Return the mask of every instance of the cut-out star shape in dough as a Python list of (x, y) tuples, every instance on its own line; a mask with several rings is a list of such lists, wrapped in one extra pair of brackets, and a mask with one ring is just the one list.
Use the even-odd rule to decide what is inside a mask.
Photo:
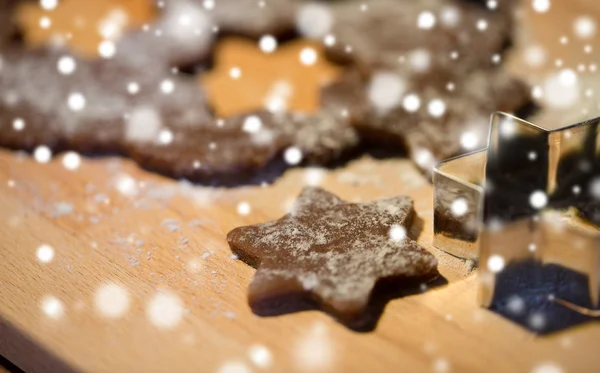
[(215, 68), (201, 76), (202, 83), (208, 93), (210, 102), (219, 116), (226, 117), (254, 110), (265, 109), (273, 111), (298, 111), (312, 113), (318, 111), (320, 88), (335, 79), (340, 74), (340, 68), (325, 59), (323, 48), (319, 43), (300, 39), (279, 46), (272, 52), (264, 53), (256, 42), (234, 37), (224, 39), (217, 44), (215, 54)]
[(360, 328), (368, 321), (368, 307), (377, 284), (383, 282), (397, 286), (420, 283), (434, 279), (438, 275), (436, 258), (430, 253), (406, 235), (416, 215), (411, 197), (402, 196), (365, 203), (349, 203), (322, 189), (310, 187), (303, 190), (290, 213), (276, 221), (233, 229), (227, 236), (228, 242), (234, 254), (247, 263), (258, 269), (249, 287), (249, 303), (253, 311), (260, 315), (273, 315), (307, 308), (307, 304), (325, 311), (349, 327)]

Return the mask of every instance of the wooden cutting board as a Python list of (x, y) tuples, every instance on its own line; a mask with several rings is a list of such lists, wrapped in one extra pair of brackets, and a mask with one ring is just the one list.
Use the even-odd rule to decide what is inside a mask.
[[(335, 171), (290, 170), (272, 186), (225, 189), (194, 187), (143, 172), (129, 161), (118, 159), (87, 159), (77, 172), (67, 171), (58, 160), (47, 165), (39, 165), (29, 158), (3, 151), (0, 155), (0, 238), (0, 258), (3, 268), (0, 274), (0, 352), (26, 371), (151, 372), (211, 372), (235, 362), (257, 371), (294, 372), (313, 366), (318, 371), (426, 371), (445, 368), (460, 372), (493, 370), (528, 372), (539, 363), (552, 362), (571, 371), (593, 371), (600, 357), (592, 352), (600, 332), (598, 325), (589, 325), (545, 338), (536, 338), (519, 327), (477, 306), (475, 299), (477, 277), (464, 262), (431, 248), (432, 188), (408, 161), (361, 159)], [(417, 211), (424, 221), (420, 242), (439, 257), (441, 273), (450, 284), (421, 294), (391, 301), (374, 332), (360, 334), (348, 330), (321, 313), (314, 311), (264, 319), (253, 315), (246, 304), (246, 287), (255, 271), (240, 261), (233, 260), (224, 238), (228, 230), (239, 225), (260, 222), (281, 216), (307, 180), (312, 183), (320, 180), (321, 185), (346, 199), (362, 201), (405, 193), (415, 198)], [(249, 351), (255, 345), (265, 346), (273, 359), (267, 370), (253, 364)], [(44, 264), (37, 259), (36, 250), (43, 243), (55, 249), (54, 260)], [(111, 283), (121, 289), (102, 300), (97, 298), (102, 285)], [(246, 217), (237, 213), (238, 203), (247, 202), (252, 210)], [(122, 298), (129, 299), (129, 309), (113, 319), (124, 302)], [(137, 187), (124, 188), (129, 177), (137, 180)]]
[[(59, 155), (50, 164), (40, 164), (17, 152), (0, 151), (0, 354), (27, 372), (83, 371), (88, 372), (220, 372), (224, 373), (329, 371), (334, 372), (484, 372), (598, 372), (600, 355), (596, 353), (600, 327), (591, 323), (545, 337), (537, 337), (508, 321), (477, 306), (476, 299), (477, 275), (467, 263), (432, 248), (432, 188), (409, 161), (401, 159), (375, 160), (367, 156), (335, 170), (303, 169), (290, 170), (273, 185), (223, 189), (192, 186), (142, 171), (129, 160), (114, 158), (84, 159), (77, 172), (64, 169)], [(440, 271), (449, 284), (424, 293), (390, 301), (373, 333), (356, 333), (345, 328), (322, 313), (313, 311), (263, 319), (252, 314), (246, 303), (246, 288), (255, 270), (232, 258), (224, 237), (231, 228), (278, 218), (285, 213), (303, 185), (316, 183), (349, 200), (369, 200), (403, 194), (412, 196), (423, 223), (419, 241), (440, 259)], [(570, 43), (573, 53), (565, 53), (557, 39), (564, 33), (571, 35), (571, 15), (593, 10), (594, 3), (562, 1), (553, 2), (553, 12), (546, 19), (524, 13), (523, 36), (532, 39), (542, 31), (550, 54), (568, 55), (570, 66), (576, 66), (575, 50), (588, 60), (597, 61), (598, 53), (583, 55), (583, 43)], [(43, 264), (36, 254), (41, 245), (50, 245), (55, 253), (51, 261)], [(510, 63), (519, 72), (530, 74), (523, 69), (518, 49)], [(251, 206), (248, 215), (237, 213), (241, 202)]]

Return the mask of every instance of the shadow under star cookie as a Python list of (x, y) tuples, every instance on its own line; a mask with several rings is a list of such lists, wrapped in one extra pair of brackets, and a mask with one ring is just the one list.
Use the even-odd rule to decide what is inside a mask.
[(356, 329), (363, 329), (371, 320), (369, 306), (377, 300), (372, 296), (378, 284), (393, 284), (395, 288), (418, 284), (435, 279), (438, 275), (436, 258), (430, 253), (406, 235), (416, 215), (411, 197), (402, 196), (365, 203), (349, 203), (322, 189), (311, 187), (303, 190), (290, 213), (276, 221), (237, 228), (228, 233), (227, 239), (233, 253), (257, 270), (249, 287), (248, 300), (254, 313), (266, 316), (301, 310), (318, 308), (328, 313), (347, 326)]

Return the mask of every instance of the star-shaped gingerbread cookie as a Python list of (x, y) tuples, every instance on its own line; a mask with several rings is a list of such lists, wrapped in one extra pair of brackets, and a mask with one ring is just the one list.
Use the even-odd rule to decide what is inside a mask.
[(13, 17), (22, 32), (25, 44), (30, 47), (40, 47), (50, 44), (68, 46), (70, 50), (78, 55), (93, 58), (98, 57), (98, 48), (104, 40), (118, 41), (122, 35), (142, 27), (142, 25), (153, 22), (158, 13), (153, 4), (146, 0), (129, 0), (97, 1), (75, 0), (63, 0), (54, 4), (37, 2), (18, 1), (16, 11)]
[(23, 38), (20, 46), (27, 49), (52, 48), (62, 47), (65, 54), (73, 55), (86, 60), (106, 59), (130, 65), (137, 70), (151, 74), (149, 70), (159, 73), (167, 68), (195, 64), (208, 58), (213, 44), (216, 19), (201, 2), (190, 0), (151, 1), (145, 0), (67, 0), (45, 3), (20, 0), (12, 0), (15, 4), (14, 12), (11, 16)]
[[(319, 110), (319, 89), (335, 80), (341, 72), (340, 67), (326, 60), (322, 46), (314, 41), (301, 39), (288, 42), (279, 46), (274, 50), (261, 49), (256, 43), (245, 39), (232, 37), (221, 40), (215, 47), (215, 67), (201, 76), (202, 85), (206, 88), (209, 99), (217, 115), (227, 117), (265, 108), (271, 111), (298, 111), (313, 114)], [(271, 47), (276, 48), (274, 43)]]
[(409, 284), (413, 285), (434, 279), (438, 275), (436, 258), (430, 253), (406, 235), (416, 215), (411, 197), (402, 196), (365, 203), (349, 203), (322, 189), (311, 187), (303, 190), (290, 213), (275, 221), (233, 229), (227, 236), (228, 242), (234, 254), (250, 265), (258, 269), (249, 287), (249, 304), (255, 313), (261, 315), (273, 315), (315, 307), (328, 313), (344, 324), (352, 328), (362, 328), (366, 322), (370, 322), (368, 310), (374, 290), (379, 283), (393, 284), (397, 287)]

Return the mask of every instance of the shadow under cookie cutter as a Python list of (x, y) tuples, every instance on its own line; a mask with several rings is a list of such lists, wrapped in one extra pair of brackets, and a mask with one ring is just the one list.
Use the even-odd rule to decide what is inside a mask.
[(480, 270), (479, 303), (485, 307), (492, 307), (499, 299), (517, 314), (526, 302), (522, 299), (509, 304), (520, 288), (532, 297), (540, 297), (590, 317), (600, 317), (600, 118), (560, 128), (550, 128), (537, 125), (505, 113), (498, 112), (492, 115), (487, 148), (443, 161), (434, 168), (434, 246), (455, 256), (478, 261)]

